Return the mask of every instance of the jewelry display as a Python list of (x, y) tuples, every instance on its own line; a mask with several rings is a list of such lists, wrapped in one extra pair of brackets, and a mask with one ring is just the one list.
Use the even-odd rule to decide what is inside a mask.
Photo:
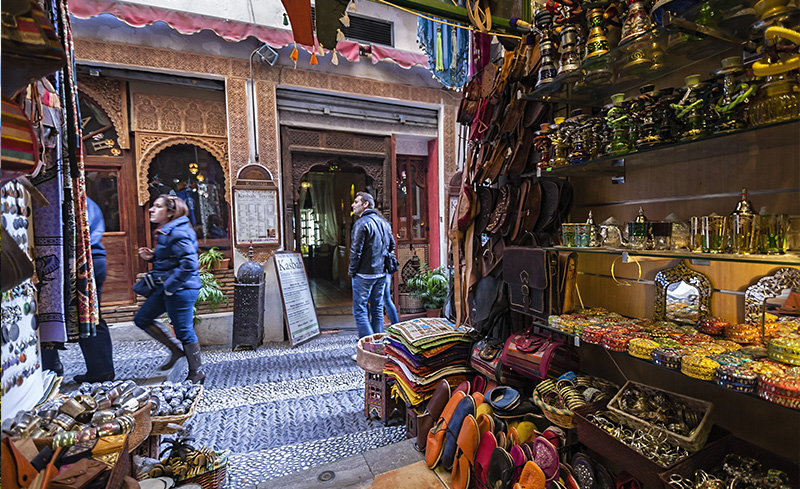
[(661, 432), (653, 429), (649, 430), (631, 429), (622, 424), (615, 414), (609, 411), (601, 411), (587, 416), (588, 420), (622, 442), (656, 463), (664, 467), (670, 466), (688, 456), (689, 452), (679, 446), (672, 444), (666, 436)]

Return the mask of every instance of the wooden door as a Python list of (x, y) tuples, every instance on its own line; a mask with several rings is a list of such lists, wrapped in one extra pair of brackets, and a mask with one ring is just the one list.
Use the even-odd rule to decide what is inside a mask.
[(86, 155), (85, 169), (87, 188), (87, 196), (95, 201), (102, 211), (106, 228), (101, 242), (107, 253), (107, 274), (102, 293), (102, 305), (128, 304), (134, 302), (135, 298), (131, 289), (135, 275), (134, 269), (135, 245), (137, 239), (134, 210), (135, 178), (131, 165), (125, 164), (129, 157), (107, 157)]

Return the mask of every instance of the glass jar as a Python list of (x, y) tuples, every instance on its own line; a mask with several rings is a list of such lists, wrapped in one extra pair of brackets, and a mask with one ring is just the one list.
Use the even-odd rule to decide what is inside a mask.
[(796, 78), (785, 73), (777, 79), (766, 83), (760, 89), (756, 98), (748, 108), (746, 117), (751, 126), (764, 125), (789, 120), (800, 117), (800, 87)]

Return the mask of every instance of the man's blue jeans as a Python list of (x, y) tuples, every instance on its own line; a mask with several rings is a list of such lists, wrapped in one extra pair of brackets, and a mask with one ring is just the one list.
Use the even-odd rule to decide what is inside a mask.
[(182, 289), (169, 296), (164, 293), (163, 287), (158, 287), (147, 299), (137, 312), (134, 318), (134, 322), (140, 329), (145, 329), (166, 311), (174, 329), (177, 338), (184, 346), (198, 341), (193, 326), (193, 307), (199, 294), (199, 289)]
[(384, 290), (384, 308), (387, 315), (389, 319), (391, 324), (395, 324), (399, 322), (399, 319), (396, 307), (392, 300), (391, 274), (386, 273), (386, 282)]
[(356, 274), (352, 279), (353, 303), (353, 315), (357, 327), (359, 338), (382, 332), (383, 330), (383, 298), (386, 276), (384, 275), (374, 278), (365, 278)]

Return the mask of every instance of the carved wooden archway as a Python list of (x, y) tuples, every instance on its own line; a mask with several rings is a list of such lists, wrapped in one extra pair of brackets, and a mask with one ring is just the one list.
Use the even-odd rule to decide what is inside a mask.
[(327, 131), (321, 131), (284, 127), (281, 130), (283, 194), (284, 223), (284, 244), (289, 243), (294, 235), (292, 225), (295, 206), (299, 198), (300, 185), (303, 176), (315, 166), (325, 165), (334, 160), (340, 159), (349, 163), (355, 168), (363, 169), (367, 175), (372, 178), (375, 192), (376, 207), (382, 210), (385, 217), (389, 218), (391, 205), (391, 192), (386, 192), (390, 184), (389, 180), (391, 160), (391, 138)]
[(136, 137), (137, 154), (140, 155), (137, 164), (137, 189), (139, 204), (144, 206), (149, 198), (148, 187), (148, 173), (151, 164), (156, 155), (166, 148), (183, 144), (193, 144), (211, 153), (220, 165), (226, 180), (225, 191), (225, 201), (231, 204), (231, 181), (228, 160), (228, 141), (224, 138), (214, 138), (202, 136), (188, 136), (137, 132)]

